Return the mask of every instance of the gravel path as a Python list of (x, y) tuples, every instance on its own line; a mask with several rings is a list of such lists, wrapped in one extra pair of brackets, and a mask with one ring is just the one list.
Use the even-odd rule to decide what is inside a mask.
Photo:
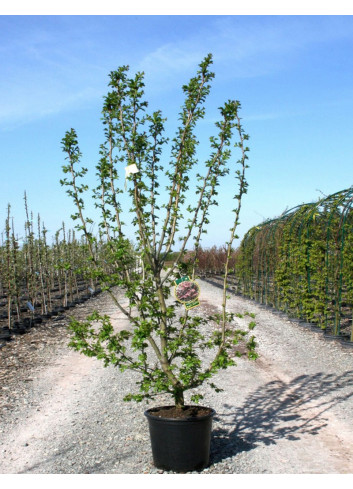
[[(353, 472), (353, 352), (324, 339), (320, 335), (279, 317), (240, 297), (231, 296), (228, 309), (237, 312), (255, 312), (257, 325), (255, 331), (260, 357), (255, 363), (239, 358), (238, 365), (220, 373), (214, 381), (226, 390), (218, 394), (207, 388), (200, 392), (205, 394), (204, 404), (213, 407), (217, 413), (214, 419), (210, 464), (203, 474), (321, 474), (325, 473), (348, 474)], [(0, 411), (0, 473), (35, 474), (123, 474), (164, 473), (153, 466), (147, 422), (142, 412), (153, 404), (124, 403), (122, 399), (131, 389), (137, 377), (131, 372), (121, 373), (112, 367), (105, 368), (97, 359), (86, 357), (67, 348), (68, 333), (62, 327), (55, 346), (45, 347), (40, 352), (40, 362), (28, 365), (15, 385), (5, 383), (2, 387), (2, 395), (11, 390), (12, 402)], [(126, 328), (126, 320), (117, 312), (106, 294), (102, 294), (76, 310), (82, 315), (99, 306), (102, 312), (112, 315), (116, 328)], [(221, 302), (221, 290), (201, 280), (201, 305), (193, 314), (205, 313)], [(170, 404), (170, 399), (162, 396), (156, 404)], [(1, 352), (14, 346), (9, 343)]]

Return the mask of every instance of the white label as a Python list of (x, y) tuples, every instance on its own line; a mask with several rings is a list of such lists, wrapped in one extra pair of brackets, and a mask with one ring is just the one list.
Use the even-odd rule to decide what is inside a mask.
[(31, 302), (28, 301), (27, 304), (26, 304), (29, 309), (33, 312), (34, 310), (34, 308)]
[(125, 167), (125, 175), (126, 179), (130, 174), (138, 173), (139, 171), (139, 170), (136, 165), (137, 164), (132, 164)]

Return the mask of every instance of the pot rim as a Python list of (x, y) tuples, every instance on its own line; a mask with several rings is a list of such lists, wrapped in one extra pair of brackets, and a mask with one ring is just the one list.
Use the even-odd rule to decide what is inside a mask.
[(212, 417), (217, 413), (214, 409), (207, 406), (195, 405), (187, 405), (183, 406), (186, 408), (190, 407), (210, 410), (210, 413), (203, 416), (195, 417), (191, 416), (182, 418), (177, 418), (157, 416), (153, 415), (151, 411), (159, 409), (172, 408), (176, 405), (165, 405), (163, 406), (157, 406), (147, 409), (144, 413), (145, 416), (154, 420), (160, 420), (174, 422), (178, 423), (179, 422), (183, 422), (192, 420), (195, 421), (203, 420), (210, 417)]

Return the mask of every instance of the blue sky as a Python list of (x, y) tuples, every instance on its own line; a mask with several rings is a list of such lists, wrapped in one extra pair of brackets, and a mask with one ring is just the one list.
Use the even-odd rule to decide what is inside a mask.
[[(161, 109), (167, 119), (166, 128), (169, 136), (173, 137), (177, 124), (177, 115), (183, 100), (181, 86), (193, 76), (199, 63), (208, 52), (213, 53), (215, 77), (206, 107), (206, 116), (198, 130), (200, 141), (200, 160), (208, 158), (208, 136), (212, 134), (219, 106), (229, 98), (241, 101), (243, 125), (250, 138), (248, 181), (250, 190), (244, 200), (239, 235), (243, 235), (251, 226), (280, 214), (288, 208), (352, 186), (353, 132), (353, 16), (287, 15), (143, 15), (43, 16), (1, 15), (0, 20), (0, 162), (2, 173), (0, 184), (0, 225), (3, 229), (7, 203), (11, 204), (16, 227), (20, 236), (24, 219), (23, 193), (26, 189), (30, 207), (35, 215), (39, 212), (47, 227), (53, 232), (61, 226), (62, 219), (70, 227), (71, 203), (59, 183), (64, 157), (59, 144), (66, 131), (73, 127), (77, 131), (84, 162), (91, 173), (93, 182), (99, 147), (103, 140), (100, 114), (103, 97), (107, 91), (108, 73), (123, 64), (128, 64), (132, 73), (145, 71), (146, 95), (151, 110)], [(211, 213), (212, 223), (204, 240), (204, 246), (221, 245), (228, 239), (234, 182), (228, 179), (220, 196), (220, 206)]]

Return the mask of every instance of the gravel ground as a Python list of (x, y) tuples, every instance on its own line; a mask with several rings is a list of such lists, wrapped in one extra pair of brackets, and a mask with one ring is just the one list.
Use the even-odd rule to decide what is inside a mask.
[[(210, 464), (201, 474), (353, 474), (353, 351), (344, 349), (334, 342), (325, 340), (322, 336), (265, 310), (248, 300), (232, 295), (228, 309), (238, 313), (248, 311), (256, 314), (256, 335), (260, 357), (254, 363), (242, 358), (237, 361), (237, 366), (219, 373), (214, 381), (225, 390), (219, 394), (208, 388), (199, 391), (206, 395), (203, 404), (216, 409), (213, 425)], [(163, 396), (153, 403), (125, 403), (122, 398), (132, 390), (137, 377), (133, 372), (121, 373), (113, 367), (104, 368), (98, 360), (81, 355), (67, 348), (68, 335), (64, 320), (61, 327), (56, 326), (57, 340), (35, 351), (37, 356), (29, 365), (23, 362), (15, 383), (10, 375), (3, 380), (1, 396), (7, 400), (0, 408), (0, 474), (150, 474), (165, 473), (153, 467), (147, 421), (143, 414), (146, 408), (170, 403), (170, 398)], [(106, 294), (102, 294), (83, 306), (78, 306), (75, 312), (80, 318), (98, 306), (102, 312), (110, 314), (117, 328), (127, 328), (126, 320), (115, 308)], [(205, 313), (220, 307), (222, 290), (201, 280), (201, 307), (192, 310), (192, 314)], [(11, 365), (4, 361), (16, 344), (9, 344), (0, 350), (0, 366), (11, 369)], [(40, 328), (16, 340), (33, 348), (30, 338), (40, 338)], [(54, 323), (46, 327), (55, 332)]]

